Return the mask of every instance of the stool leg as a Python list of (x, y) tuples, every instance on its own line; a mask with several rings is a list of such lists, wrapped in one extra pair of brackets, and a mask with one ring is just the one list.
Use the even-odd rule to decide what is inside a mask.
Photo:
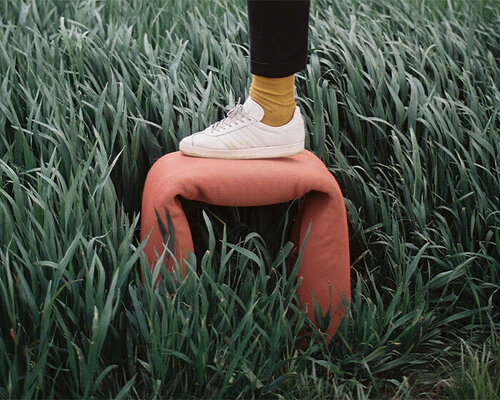
[[(185, 264), (183, 261), (187, 256), (188, 251), (193, 251), (194, 248), (189, 224), (175, 189), (161, 183), (165, 178), (165, 172), (161, 165), (162, 159), (150, 169), (145, 183), (142, 202), (141, 221), (141, 241), (151, 234), (144, 250), (150, 267), (154, 268), (158, 260), (158, 256), (164, 251), (164, 239), (161, 227), (162, 226), (169, 240), (169, 245), (175, 254), (175, 260), (170, 257), (167, 264), (168, 269), (171, 271), (175, 268), (177, 262), (182, 268), (185, 276)], [(167, 218), (167, 209), (171, 219), (170, 224)], [(161, 222), (161, 226), (159, 225), (158, 217)], [(175, 237), (175, 250), (173, 247)], [(174, 232), (170, 232), (173, 228)]]
[[(310, 319), (316, 323), (314, 313), (314, 300), (320, 305), (323, 316), (330, 310), (330, 323), (326, 331), (329, 341), (334, 334), (340, 322), (346, 311), (344, 305), (350, 298), (350, 266), (346, 214), (342, 196), (330, 196), (319, 192), (311, 192), (306, 195), (292, 230), (292, 239), (300, 250), (310, 225), (309, 239), (306, 244), (297, 278), (302, 279), (302, 283), (297, 292), (300, 300), (306, 307), (306, 312)], [(330, 231), (334, 226), (334, 232)]]

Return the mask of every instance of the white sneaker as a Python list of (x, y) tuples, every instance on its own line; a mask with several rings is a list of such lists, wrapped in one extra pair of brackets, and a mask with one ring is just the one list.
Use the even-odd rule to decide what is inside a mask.
[(210, 158), (239, 159), (269, 158), (290, 156), (295, 155), (304, 150), (305, 129), (300, 109), (296, 107), (293, 117), (287, 124), (277, 127), (268, 126), (260, 122), (264, 115), (264, 111), (260, 105), (249, 97), (243, 105), (239, 104), (229, 112), (227, 117), (203, 130), (182, 139), (179, 149), (184, 154), (192, 156)]

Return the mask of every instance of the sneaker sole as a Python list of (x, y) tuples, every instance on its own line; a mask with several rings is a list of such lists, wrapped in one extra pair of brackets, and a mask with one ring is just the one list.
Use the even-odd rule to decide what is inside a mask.
[(228, 149), (222, 150), (197, 147), (182, 143), (181, 142), (179, 150), (184, 154), (190, 156), (208, 158), (233, 159), (251, 159), (284, 157), (296, 155), (304, 150), (304, 142), (297, 143), (279, 146), (273, 146), (254, 148), (230, 150)]

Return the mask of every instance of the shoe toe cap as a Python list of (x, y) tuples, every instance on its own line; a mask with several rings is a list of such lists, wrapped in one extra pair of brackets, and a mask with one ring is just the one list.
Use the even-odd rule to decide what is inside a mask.
[(216, 149), (220, 148), (221, 144), (218, 138), (202, 133), (197, 133), (199, 134), (195, 134), (190, 138), (192, 138), (191, 145), (197, 147), (205, 148)]
[(186, 137), (181, 140), (180, 144), (191, 146), (201, 146), (203, 147), (207, 142), (211, 142), (213, 138), (208, 134), (210, 128), (206, 128), (205, 130), (194, 133)]
[(219, 144), (216, 138), (211, 137), (207, 135), (202, 132), (199, 132), (186, 137), (182, 139), (179, 146), (180, 146), (181, 151), (183, 147), (196, 148), (217, 148)]
[(180, 141), (180, 146), (187, 145), (192, 146), (193, 144), (192, 135), (185, 137)]

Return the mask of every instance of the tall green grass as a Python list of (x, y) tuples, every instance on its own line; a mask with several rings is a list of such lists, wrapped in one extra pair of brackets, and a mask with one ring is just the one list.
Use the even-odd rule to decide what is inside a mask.
[[(308, 132), (307, 147), (321, 158), (340, 183), (348, 212), (352, 261), (352, 302), (349, 315), (328, 347), (297, 305), (295, 268), (288, 272), (284, 262), (291, 249), (285, 237), (296, 203), (247, 210), (186, 203), (196, 237), (196, 254), (190, 258), (187, 278), (166, 274), (160, 262), (150, 273), (138, 238), (141, 192), (148, 169), (163, 154), (177, 150), (179, 139), (217, 120), (241, 98), (245, 99), (249, 85), (247, 20), (244, 1), (114, 1), (0, 0), (0, 398), (131, 398), (405, 398), (412, 397), (495, 398), (499, 396), (500, 155), (500, 32), (500, 9), (496, 1), (313, 0), (310, 21), (310, 63), (297, 77), (298, 102), (304, 113)], [(156, 289), (152, 284), (160, 273), (165, 279)]]

